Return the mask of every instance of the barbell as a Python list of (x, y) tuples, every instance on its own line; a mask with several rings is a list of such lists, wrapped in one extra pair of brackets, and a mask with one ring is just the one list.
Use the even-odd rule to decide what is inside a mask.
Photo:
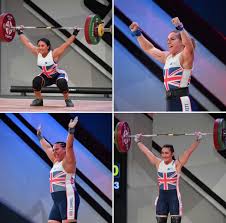
[[(108, 32), (112, 33), (112, 27), (107, 28), (105, 27), (103, 22), (100, 17), (101, 16), (95, 15), (90, 15), (86, 17), (86, 18), (84, 27), (78, 27), (79, 30), (84, 30), (84, 33), (86, 41), (89, 44), (95, 45), (99, 43), (104, 33)], [(14, 16), (10, 13), (4, 13), (0, 15), (0, 40), (3, 42), (11, 42), (14, 38), (16, 33), (16, 29), (20, 29), (20, 26), (16, 26), (16, 22)], [(64, 27), (44, 26), (24, 26), (24, 29), (56, 29), (60, 30), (62, 29), (66, 29), (71, 30), (69, 29), (74, 29), (74, 27)]]
[[(131, 146), (131, 139), (135, 137), (135, 135), (131, 135), (131, 131), (128, 123), (124, 121), (122, 121), (117, 123), (114, 134), (115, 144), (119, 152), (125, 153), (129, 151)], [(209, 133), (209, 132), (204, 133), (206, 132), (200, 133), (204, 136), (213, 135), (213, 140), (214, 148), (217, 150), (222, 150), (226, 149), (226, 123), (224, 119), (216, 119), (214, 122), (213, 132)], [(158, 133), (156, 134), (150, 134), (146, 135), (146, 134), (142, 135), (142, 137), (147, 137), (168, 136), (193, 136), (196, 134), (194, 133)]]

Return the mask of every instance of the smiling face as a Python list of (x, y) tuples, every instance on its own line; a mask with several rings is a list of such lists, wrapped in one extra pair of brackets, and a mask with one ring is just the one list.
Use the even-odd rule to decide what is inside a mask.
[(65, 147), (64, 147), (59, 143), (55, 143), (53, 146), (53, 151), (54, 159), (59, 162), (63, 160), (66, 154), (66, 152)]
[(184, 47), (184, 45), (182, 43), (181, 36), (180, 38), (180, 33), (175, 32), (171, 32), (168, 36), (167, 42), (169, 51), (172, 54), (176, 54), (182, 51)]
[(38, 44), (38, 52), (42, 54), (44, 56), (46, 56), (48, 54), (49, 50), (49, 46), (43, 41), (39, 41)]
[(161, 156), (164, 161), (166, 164), (170, 163), (173, 159), (174, 154), (169, 147), (163, 147), (161, 151)]

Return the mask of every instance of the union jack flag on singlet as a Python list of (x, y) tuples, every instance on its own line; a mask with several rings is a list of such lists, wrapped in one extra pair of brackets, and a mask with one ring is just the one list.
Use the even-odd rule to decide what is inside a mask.
[(57, 64), (52, 64), (54, 65), (46, 66), (40, 66), (38, 67), (42, 70), (42, 74), (43, 72), (46, 76), (50, 77), (49, 76), (56, 73), (57, 71)]
[[(167, 91), (179, 88), (181, 87), (181, 82), (183, 82), (183, 76), (185, 75), (184, 73), (184, 69), (180, 67), (171, 67), (173, 68), (165, 69), (164, 70), (164, 83), (166, 90)], [(189, 79), (184, 81), (188, 82), (186, 84), (186, 86), (189, 86), (191, 78), (189, 76)], [(188, 75), (190, 76), (190, 74)]]
[(177, 183), (178, 177), (177, 172), (158, 172), (158, 179), (159, 189), (162, 190), (172, 190), (177, 189)]
[[(66, 176), (67, 174), (62, 171), (53, 171), (55, 172), (50, 172), (50, 192), (64, 191), (66, 190), (65, 186), (66, 188)], [(75, 178), (71, 176), (72, 177), (68, 180), (70, 181), (69, 183), (74, 186), (75, 182)]]
[(163, 74), (164, 78), (164, 83), (166, 91), (173, 90), (180, 88), (188, 87), (190, 83), (192, 71), (192, 69), (186, 69), (181, 66), (180, 61), (180, 57), (182, 52), (181, 52), (174, 56), (171, 55), (171, 54), (166, 58), (166, 62), (165, 62)]

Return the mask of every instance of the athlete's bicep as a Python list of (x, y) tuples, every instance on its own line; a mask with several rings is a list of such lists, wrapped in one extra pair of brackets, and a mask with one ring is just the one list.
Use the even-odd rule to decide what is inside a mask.
[(186, 69), (192, 69), (192, 67), (194, 59), (194, 51), (185, 47), (182, 52), (180, 60), (182, 67)]
[(53, 162), (54, 162), (54, 157), (52, 149), (48, 149), (45, 151), (49, 159)]
[(161, 161), (159, 158), (152, 153), (151, 153), (147, 155), (148, 159), (150, 162), (152, 164), (156, 166), (157, 164), (158, 166)]
[(49, 159), (53, 162), (54, 160), (53, 149), (51, 145), (43, 138), (40, 140), (40, 143), (45, 152)]
[(55, 57), (59, 57), (62, 56), (62, 55), (67, 48), (69, 46), (65, 43), (62, 44), (62, 45), (58, 47), (53, 50), (53, 55), (54, 59)]
[(176, 162), (175, 166), (176, 164), (176, 169), (179, 174), (181, 171), (181, 169), (183, 166), (180, 161), (180, 159), (179, 159), (174, 162)]
[(160, 62), (160, 63), (165, 64), (166, 59), (169, 53), (166, 51), (162, 51), (154, 47), (155, 48), (152, 48), (146, 51), (147, 53)]
[(35, 46), (30, 42), (24, 42), (24, 44), (28, 50), (30, 50), (33, 54), (37, 56), (38, 54), (38, 48)]
[(157, 159), (155, 165), (155, 166), (158, 171), (159, 166), (161, 162), (161, 159), (157, 157)]

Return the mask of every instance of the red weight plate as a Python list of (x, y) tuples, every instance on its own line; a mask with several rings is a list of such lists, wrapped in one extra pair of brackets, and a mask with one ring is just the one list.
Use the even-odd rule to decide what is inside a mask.
[(84, 33), (86, 41), (88, 44), (92, 44), (91, 43), (89, 32), (90, 23), (92, 18), (92, 16), (88, 16), (86, 19), (84, 29)]
[(15, 29), (11, 29), (10, 27), (15, 27), (16, 25), (15, 19), (11, 13), (4, 13), (0, 15), (0, 40), (4, 42), (10, 42), (14, 39), (15, 35)]
[(129, 151), (131, 144), (131, 137), (128, 136), (132, 133), (131, 132), (129, 126), (127, 122), (119, 122), (118, 124), (117, 133), (118, 131), (117, 136), (118, 134), (117, 140), (120, 153), (121, 152), (125, 152), (125, 153)]
[(120, 133), (121, 123), (122, 122), (118, 122), (115, 128), (115, 142), (116, 148), (117, 148), (119, 152), (123, 152), (121, 146), (120, 148), (118, 141), (119, 143), (119, 137), (121, 137)]
[(114, 135), (114, 142), (118, 151), (120, 151), (120, 149), (118, 145), (118, 123), (115, 128)]
[(117, 138), (116, 136), (117, 142), (116, 144), (118, 147), (119, 152), (124, 152), (124, 146), (122, 144), (122, 133), (121, 133), (123, 122), (120, 122), (117, 124), (116, 133)]
[(220, 150), (221, 147), (218, 140), (218, 132), (220, 119), (216, 119), (214, 122), (213, 135), (214, 146), (216, 150)]

